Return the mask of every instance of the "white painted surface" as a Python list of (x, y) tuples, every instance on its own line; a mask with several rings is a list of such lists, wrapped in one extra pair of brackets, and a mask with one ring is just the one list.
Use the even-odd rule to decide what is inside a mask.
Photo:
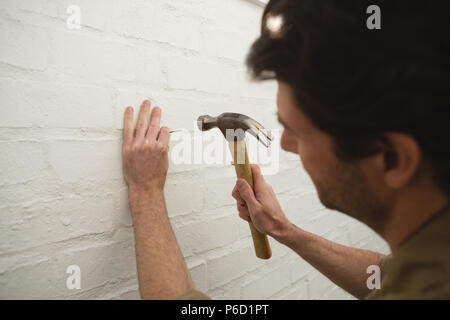
[[(280, 128), (274, 115), (276, 89), (273, 83), (251, 83), (247, 81), (243, 60), (258, 32), (262, 8), (243, 0), (62, 0), (2, 0), (0, 8), (0, 197), (0, 298), (129, 299), (138, 298), (133, 234), (127, 201), (127, 189), (121, 173), (121, 143), (122, 113), (127, 105), (137, 106), (147, 96), (163, 108), (164, 124), (172, 128), (186, 127), (191, 131), (198, 115), (205, 113), (216, 115), (225, 111), (243, 112), (257, 119), (269, 128)], [(166, 195), (170, 218), (197, 287), (215, 298), (317, 299), (350, 297), (288, 249), (271, 240), (274, 256), (269, 262), (255, 259), (248, 225), (238, 218), (231, 192), (236, 177), (232, 166), (171, 165), (167, 182)], [(273, 186), (288, 217), (303, 228), (344, 244), (386, 251), (386, 245), (368, 229), (350, 218), (324, 209), (318, 200), (313, 185), (303, 170), (297, 157), (281, 152), (280, 173), (266, 178)], [(67, 7), (73, 4), (81, 7), (81, 30), (70, 30), (66, 27)], [(81, 268), (81, 290), (67, 290), (67, 266), (76, 265)]]

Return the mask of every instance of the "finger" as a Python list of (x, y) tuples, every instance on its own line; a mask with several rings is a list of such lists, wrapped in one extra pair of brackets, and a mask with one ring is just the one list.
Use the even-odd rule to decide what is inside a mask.
[(136, 133), (136, 139), (143, 140), (145, 136), (145, 134), (147, 130), (148, 124), (148, 120), (150, 109), (151, 102), (148, 100), (144, 100), (140, 108), (139, 116), (137, 124)]
[(237, 208), (238, 212), (248, 216), (250, 215), (249, 211), (246, 205), (238, 202), (237, 204)]
[(232, 192), (232, 197), (238, 201), (238, 202), (245, 203), (244, 199), (240, 196), (239, 191), (237, 185), (238, 184), (236, 184)]
[(124, 115), (123, 132), (123, 143), (124, 147), (127, 147), (131, 145), (133, 138), (134, 133), (133, 124), (133, 108), (130, 106), (125, 109)]
[(251, 222), (251, 220), (249, 216), (239, 213), (239, 217), (248, 222)]
[(265, 182), (264, 178), (261, 172), (261, 170), (259, 166), (255, 164), (251, 164), (250, 167), (251, 165), (252, 174), (255, 187), (256, 185), (260, 185), (265, 183)]
[(158, 141), (162, 143), (162, 144), (167, 146), (169, 144), (170, 136), (170, 131), (168, 127), (162, 127), (159, 132)]
[(255, 197), (254, 193), (252, 189), (246, 180), (240, 178), (239, 180), (238, 178), (237, 184), (240, 196), (241, 196), (246, 203), (248, 207), (257, 209), (256, 208), (259, 204)]
[(158, 134), (160, 130), (161, 108), (155, 106), (152, 111), (149, 125), (148, 130), (146, 135), (146, 139), (152, 141), (156, 141)]

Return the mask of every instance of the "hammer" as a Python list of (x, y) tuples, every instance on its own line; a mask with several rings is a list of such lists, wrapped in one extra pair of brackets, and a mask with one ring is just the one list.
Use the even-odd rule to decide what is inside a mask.
[[(257, 138), (265, 147), (269, 147), (270, 143), (273, 138), (271, 133), (255, 120), (245, 115), (237, 113), (224, 113), (216, 117), (212, 117), (208, 115), (200, 116), (197, 121), (198, 128), (202, 131), (206, 131), (217, 127), (222, 133), (229, 144), (237, 177), (245, 179), (254, 191), (253, 179), (246, 146), (245, 141), (245, 133), (248, 132)], [(267, 235), (258, 231), (250, 221), (249, 224), (253, 240), (256, 256), (262, 259), (269, 259), (272, 254)]]

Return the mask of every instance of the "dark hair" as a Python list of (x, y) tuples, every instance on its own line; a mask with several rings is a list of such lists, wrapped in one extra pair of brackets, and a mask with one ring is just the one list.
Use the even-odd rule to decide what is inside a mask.
[[(446, 32), (449, 28), (450, 1), (391, 0), (387, 1), (341, 0), (271, 0), (264, 10), (260, 37), (253, 43), (246, 62), (251, 76), (256, 80), (276, 79), (287, 83), (293, 90), (300, 109), (316, 126), (333, 137), (336, 155), (345, 160), (356, 160), (379, 152), (379, 143), (386, 132), (403, 132), (413, 137), (420, 146), (424, 156), (432, 165), (436, 182), (446, 193), (450, 194), (450, 145), (449, 141), (450, 115), (449, 111), (450, 75), (450, 35)], [(366, 11), (370, 4), (377, 4), (381, 10), (381, 29), (369, 30), (365, 24), (370, 15)], [(283, 23), (278, 33), (266, 27), (268, 19), (282, 16)]]

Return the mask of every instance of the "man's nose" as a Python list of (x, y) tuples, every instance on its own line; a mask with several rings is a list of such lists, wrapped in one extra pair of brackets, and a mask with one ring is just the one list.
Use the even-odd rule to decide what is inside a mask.
[(288, 152), (296, 153), (295, 143), (287, 136), (286, 131), (283, 131), (280, 141), (280, 145), (282, 149)]

